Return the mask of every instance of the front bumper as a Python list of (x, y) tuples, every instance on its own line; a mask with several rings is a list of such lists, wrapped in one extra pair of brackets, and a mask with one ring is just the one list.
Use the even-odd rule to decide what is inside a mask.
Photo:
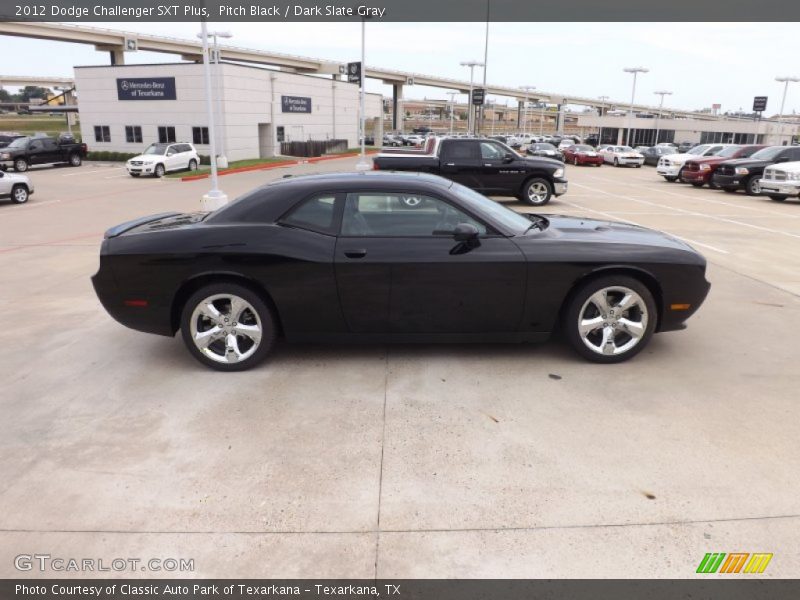
[(578, 164), (603, 164), (604, 160), (602, 156), (585, 156), (577, 155)]
[(616, 160), (620, 166), (625, 166), (634, 165), (641, 166), (644, 162), (644, 158), (635, 158), (621, 157), (617, 157)]
[(684, 165), (676, 165), (672, 164), (667, 166), (662, 165), (658, 165), (656, 169), (657, 174), (662, 176), (669, 177), (676, 177)]
[(690, 183), (707, 183), (711, 177), (712, 171), (690, 171), (684, 170), (682, 177), (685, 182)]
[(724, 188), (739, 188), (744, 186), (744, 180), (747, 176), (733, 175), (726, 175), (715, 173), (712, 178), (714, 185)]
[(765, 194), (770, 194), (794, 196), (800, 195), (800, 182), (796, 181), (776, 181), (763, 179), (759, 179), (759, 184), (761, 192)]
[(126, 168), (129, 174), (150, 174), (154, 173), (155, 166), (154, 164), (136, 165), (132, 165), (126, 164)]
[(566, 181), (561, 182), (557, 181), (554, 184), (554, 188), (553, 195), (558, 196), (565, 194), (568, 189), (568, 182)]

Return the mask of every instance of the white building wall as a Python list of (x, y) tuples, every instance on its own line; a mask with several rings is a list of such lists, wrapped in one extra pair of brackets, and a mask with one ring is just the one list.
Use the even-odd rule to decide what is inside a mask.
[[(218, 146), (222, 145), (229, 160), (256, 158), (280, 153), (277, 139), (278, 127), (284, 127), (284, 141), (346, 139), (349, 147), (358, 145), (358, 86), (343, 81), (231, 64), (222, 64), (220, 85), (212, 78), (213, 93), (222, 88), (222, 117), (217, 116)], [(83, 67), (75, 67), (75, 78), (80, 110), (81, 136), (91, 150), (101, 151), (138, 152), (158, 139), (158, 126), (175, 126), (176, 141), (193, 142), (192, 127), (208, 127), (203, 65), (192, 63), (177, 64)], [(118, 100), (116, 78), (157, 78), (175, 77), (176, 100)], [(283, 113), (281, 99), (285, 96), (311, 97), (311, 113)], [(380, 95), (368, 94), (366, 117), (379, 120), (382, 113), (382, 99)], [(142, 127), (142, 143), (127, 143), (125, 135), (125, 125), (137, 125)], [(111, 142), (97, 142), (93, 130), (96, 125), (110, 126)], [(199, 154), (209, 155), (210, 150), (207, 145), (196, 144)], [(259, 139), (259, 132), (270, 140)]]

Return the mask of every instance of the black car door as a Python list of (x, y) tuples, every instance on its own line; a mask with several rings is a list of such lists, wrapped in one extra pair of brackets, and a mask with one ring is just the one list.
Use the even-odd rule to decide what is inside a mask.
[(30, 141), (27, 150), (29, 164), (41, 164), (49, 162), (45, 157), (44, 142), (42, 138), (37, 138)]
[[(526, 271), (524, 257), (515, 244), (442, 198), (417, 194), (364, 192), (349, 194), (345, 203), (342, 226), (335, 253), (337, 284), (346, 321), (353, 332), (389, 332), (395, 334), (427, 334), (513, 332), (519, 327), (524, 301)], [(474, 245), (455, 241), (452, 234), (455, 226), (462, 223), (471, 223), (479, 230), (480, 236)]]
[(445, 177), (474, 189), (482, 189), (481, 175), (482, 163), (477, 140), (443, 140), (440, 155), (440, 174)]
[(42, 138), (43, 147), (43, 151), (41, 159), (41, 162), (48, 163), (58, 162), (63, 159), (60, 148), (56, 141), (50, 138)]
[(481, 178), (483, 189), (490, 191), (517, 191), (520, 186), (524, 172), (519, 166), (515, 166), (513, 160), (508, 160), (507, 156), (511, 152), (498, 143), (490, 141), (480, 141), (479, 146), (481, 157)]

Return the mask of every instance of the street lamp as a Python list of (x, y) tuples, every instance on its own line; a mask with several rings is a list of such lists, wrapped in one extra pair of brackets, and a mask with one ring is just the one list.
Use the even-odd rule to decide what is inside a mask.
[(470, 87), (469, 94), (468, 117), (468, 132), (471, 136), (473, 133), (473, 106), (472, 101), (473, 91), (474, 69), (476, 66), (485, 67), (485, 63), (473, 60), (471, 61), (465, 61), (460, 63), (461, 66), (466, 66), (470, 68)]
[(598, 146), (602, 145), (602, 129), (603, 129), (602, 125), (603, 111), (605, 108), (605, 103), (611, 97), (603, 95), (603, 96), (598, 97), (601, 102), (600, 115), (600, 125), (598, 135)]
[(800, 78), (796, 77), (788, 76), (782, 77), (776, 77), (775, 80), (779, 82), (783, 82), (785, 84), (782, 99), (779, 117), (780, 121), (779, 132), (779, 138), (782, 144), (783, 128), (784, 123), (783, 119), (783, 115), (785, 102), (788, 89), (788, 84), (791, 82), (800, 82)]
[(361, 142), (361, 148), (359, 161), (356, 165), (356, 170), (361, 171), (365, 171), (370, 170), (370, 166), (366, 159), (365, 144), (366, 135), (365, 126), (365, 82), (366, 76), (365, 53), (365, 27), (366, 17), (362, 18), (361, 37), (361, 68), (360, 83), (361, 87), (360, 92), (360, 120)]
[(205, 18), (201, 22), (201, 31), (198, 35), (202, 41), (202, 49), (204, 70), (205, 90), (208, 117), (209, 143), (211, 170), (211, 190), (203, 196), (201, 203), (201, 209), (205, 211), (212, 211), (227, 203), (227, 195), (218, 188), (218, 181), (214, 113), (211, 94), (212, 90), (208, 40), (209, 35)]
[(450, 135), (453, 135), (454, 127), (454, 97), (460, 93), (455, 91), (451, 91), (446, 94), (450, 96)]
[(524, 110), (522, 134), (527, 134), (527, 118), (528, 98), (529, 92), (534, 90), (537, 88), (534, 86), (530, 86), (526, 85), (519, 88), (525, 91), (525, 99)]
[[(219, 155), (217, 158), (217, 164), (218, 168), (226, 168), (228, 164), (226, 152), (224, 116), (222, 93), (220, 63), (220, 54), (218, 40), (220, 38), (229, 39), (233, 37), (231, 33), (227, 31), (214, 31), (207, 32), (207, 36), (213, 38), (213, 55), (216, 102), (216, 120), (219, 131)], [(197, 36), (201, 37), (202, 33)]]
[(658, 143), (658, 139), (660, 130), (660, 121), (662, 114), (664, 99), (665, 95), (672, 95), (672, 91), (655, 91), (654, 94), (662, 96), (661, 97), (656, 125), (655, 145), (659, 144)]
[(627, 145), (631, 146), (631, 121), (633, 114), (633, 107), (635, 96), (637, 77), (638, 73), (645, 73), (649, 72), (649, 68), (639, 67), (630, 67), (622, 69), (625, 72), (633, 74), (633, 79), (632, 94), (628, 119)]

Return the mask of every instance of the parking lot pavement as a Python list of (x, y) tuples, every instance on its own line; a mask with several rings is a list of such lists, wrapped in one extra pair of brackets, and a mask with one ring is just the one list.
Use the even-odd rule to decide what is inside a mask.
[[(179, 340), (145, 335), (122, 328), (105, 313), (90, 288), (102, 232), (118, 222), (148, 213), (196, 209), (209, 181), (133, 180), (113, 166), (32, 170), (37, 192), (27, 206), (0, 204), (0, 293), (9, 348), (0, 364), (3, 392), (0, 398), (0, 577), (42, 575), (15, 571), (12, 557), (25, 552), (80, 558), (194, 558), (194, 573), (156, 573), (160, 576), (341, 577), (692, 577), (705, 552), (774, 552), (766, 577), (798, 577), (800, 549), (796, 473), (800, 469), (797, 340), (800, 333), (800, 206), (665, 183), (651, 169), (569, 168), (570, 192), (544, 211), (632, 221), (686, 238), (708, 257), (711, 295), (685, 331), (656, 335), (648, 349), (630, 362), (609, 367), (584, 363), (561, 344), (484, 346), (281, 346), (271, 360), (250, 372), (223, 374), (204, 369), (189, 356)], [(356, 160), (346, 160), (222, 177), (221, 186), (232, 197), (283, 174), (352, 168)], [(151, 572), (126, 572), (114, 575), (153, 576)]]

